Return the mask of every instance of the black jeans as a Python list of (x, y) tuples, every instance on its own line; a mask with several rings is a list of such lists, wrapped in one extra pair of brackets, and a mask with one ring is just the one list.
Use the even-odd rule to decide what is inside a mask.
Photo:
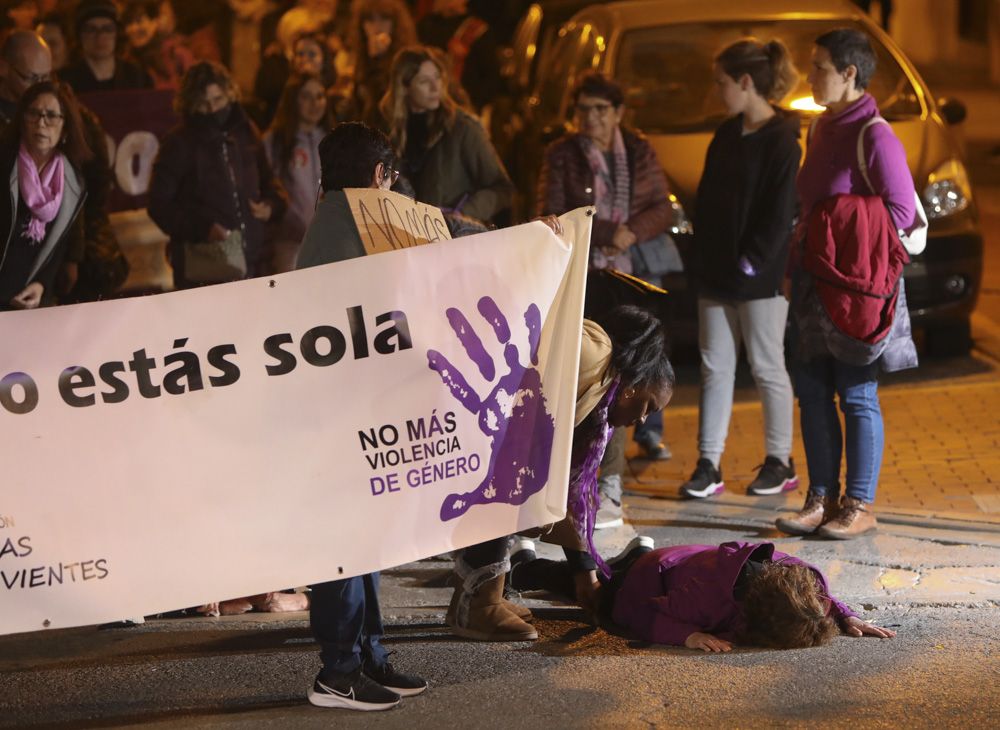
[[(510, 586), (517, 591), (546, 590), (570, 601), (576, 601), (574, 576), (578, 570), (571, 561), (557, 561), (541, 558), (535, 559), (515, 564), (510, 573)], [(606, 578), (598, 574), (603, 587), (603, 593), (601, 600), (600, 613), (610, 618), (614, 597), (623, 584), (628, 571), (639, 557), (650, 549), (637, 550), (632, 558), (618, 562), (611, 567), (611, 578)], [(592, 560), (590, 555), (583, 553), (587, 558)]]
[(379, 641), (384, 633), (378, 597), (380, 574), (377, 572), (346, 579), (311, 585), (310, 626), (319, 646), (321, 659), (325, 673), (344, 674), (352, 672), (364, 663), (377, 667), (385, 664), (388, 653)]

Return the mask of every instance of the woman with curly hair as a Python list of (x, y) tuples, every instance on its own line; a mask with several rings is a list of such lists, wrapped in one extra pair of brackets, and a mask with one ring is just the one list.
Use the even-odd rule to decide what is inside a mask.
[[(620, 555), (610, 560), (612, 572), (598, 591), (598, 615), (645, 641), (713, 652), (729, 652), (734, 644), (779, 648), (804, 648), (826, 644), (839, 630), (849, 636), (895, 637), (895, 631), (862, 621), (848, 606), (831, 595), (825, 577), (817, 568), (776, 550), (772, 543), (727, 542), (718, 546), (682, 545), (653, 549), (650, 537), (639, 537)], [(548, 589), (566, 595), (568, 563), (538, 559), (529, 540), (516, 545), (511, 561), (511, 586), (518, 590)]]

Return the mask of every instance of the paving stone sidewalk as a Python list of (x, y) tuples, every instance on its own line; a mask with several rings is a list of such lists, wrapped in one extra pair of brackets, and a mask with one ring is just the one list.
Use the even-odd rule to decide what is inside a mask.
[[(879, 510), (929, 514), (943, 518), (971, 518), (1000, 524), (1000, 381), (994, 372), (983, 376), (879, 387), (885, 423), (886, 445), (876, 504)], [(626, 490), (659, 496), (676, 496), (678, 486), (692, 474), (697, 458), (698, 405), (671, 406), (667, 408), (666, 431), (674, 456), (670, 461), (654, 463), (631, 459), (626, 477)], [(728, 496), (743, 495), (764, 457), (760, 402), (735, 403), (722, 469)], [(803, 498), (808, 481), (796, 407), (793, 456), (800, 479), (800, 489), (781, 498), (769, 498), (779, 509), (783, 503), (797, 507)]]

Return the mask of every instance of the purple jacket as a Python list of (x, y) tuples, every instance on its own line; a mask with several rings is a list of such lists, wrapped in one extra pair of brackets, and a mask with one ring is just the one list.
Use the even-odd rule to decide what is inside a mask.
[(808, 141), (805, 160), (798, 176), (797, 185), (801, 205), (800, 220), (807, 220), (813, 209), (819, 202), (839, 194), (878, 195), (883, 199), (897, 228), (909, 230), (915, 219), (914, 185), (902, 144), (887, 124), (874, 124), (865, 131), (865, 157), (875, 191), (870, 190), (857, 164), (857, 137), (865, 122), (880, 113), (874, 98), (868, 93), (838, 114), (824, 113), (818, 119)]
[[(688, 636), (695, 632), (706, 632), (727, 640), (735, 640), (746, 626), (743, 611), (733, 594), (736, 581), (743, 566), (753, 553), (759, 549), (754, 559), (786, 560), (790, 563), (808, 565), (816, 574), (824, 593), (829, 596), (826, 580), (818, 569), (786, 554), (776, 551), (771, 543), (726, 542), (719, 546), (685, 545), (656, 549), (640, 557), (629, 570), (622, 587), (616, 595), (613, 610), (613, 620), (618, 625), (631, 630), (638, 638), (655, 643), (683, 646)], [(832, 617), (839, 622), (845, 618), (857, 615), (849, 607), (831, 596), (833, 605)]]

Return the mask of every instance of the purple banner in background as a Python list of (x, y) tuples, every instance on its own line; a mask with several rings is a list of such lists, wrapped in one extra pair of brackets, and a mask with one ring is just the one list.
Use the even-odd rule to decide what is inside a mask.
[(112, 169), (114, 184), (109, 200), (109, 212), (146, 207), (150, 175), (159, 147), (159, 140), (178, 122), (173, 107), (174, 92), (169, 90), (151, 90), (137, 90), (94, 92), (79, 95), (79, 100), (99, 117), (107, 136), (106, 142)]

